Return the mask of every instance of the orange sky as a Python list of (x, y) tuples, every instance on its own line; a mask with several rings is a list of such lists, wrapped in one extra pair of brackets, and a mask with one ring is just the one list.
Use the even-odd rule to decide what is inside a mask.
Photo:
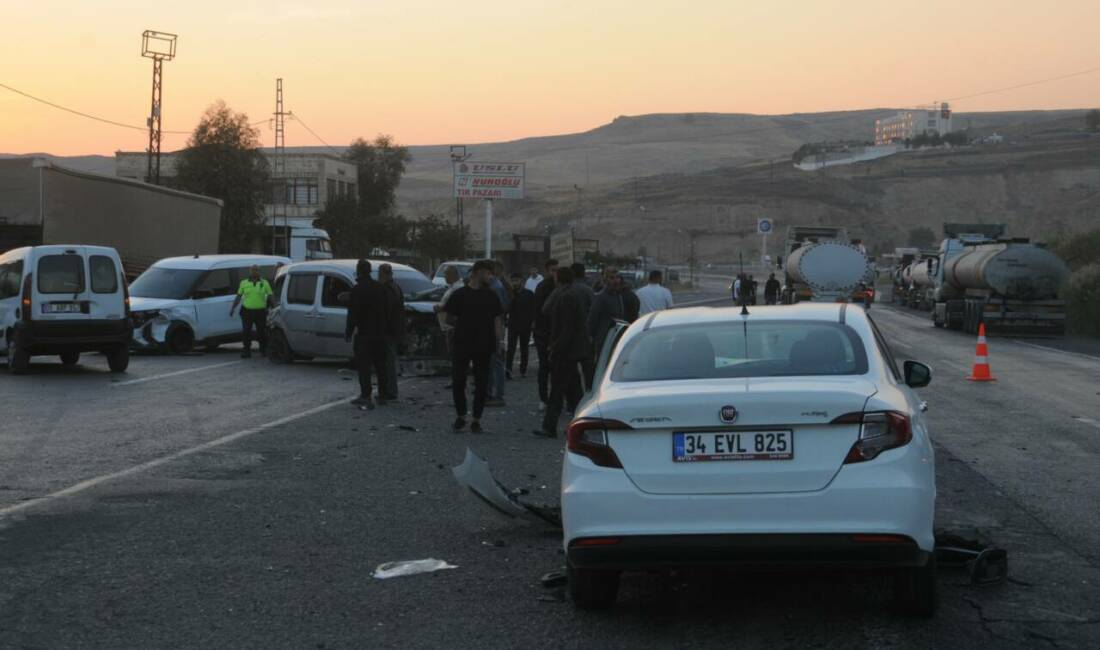
[[(206, 106), (219, 98), (259, 122), (274, 110), (274, 78), (284, 77), (286, 105), (331, 144), (343, 145), (356, 136), (387, 132), (405, 144), (472, 143), (587, 130), (623, 114), (692, 111), (778, 113), (913, 105), (1100, 67), (1095, 27), (1100, 24), (1100, 1), (1082, 0), (1012, 4), (994, 0), (895, 2), (886, 1), (596, 0), (430, 0), (372, 1), (194, 0), (156, 3), (113, 0), (9, 0), (3, 9), (0, 82), (55, 102), (128, 124), (143, 125), (149, 109), (151, 62), (140, 57), (140, 34), (145, 28), (179, 33), (177, 59), (165, 65), (164, 129), (189, 131)], [(146, 133), (104, 125), (51, 109), (0, 89), (0, 152), (102, 153), (145, 148)], [(1100, 106), (1100, 73), (954, 103), (958, 111)], [(288, 124), (288, 146), (318, 144), (300, 125)], [(164, 149), (182, 147), (186, 135), (167, 135)], [(264, 125), (261, 136), (269, 145), (273, 135)]]

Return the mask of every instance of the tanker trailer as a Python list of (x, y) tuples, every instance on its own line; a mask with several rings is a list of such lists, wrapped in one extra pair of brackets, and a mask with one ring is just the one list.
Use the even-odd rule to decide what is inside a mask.
[(907, 306), (926, 312), (931, 310), (934, 287), (936, 280), (937, 257), (926, 257), (913, 263), (908, 272), (910, 284), (910, 289), (907, 295)]
[(1048, 250), (1025, 240), (1012, 240), (999, 242), (965, 246), (960, 253), (947, 259), (943, 267), (943, 281), (934, 306), (933, 319), (936, 325), (976, 333), (983, 322), (989, 332), (1064, 335), (1066, 315), (1065, 301), (1060, 299), (1060, 291), (1069, 274), (1068, 268), (1062, 260)]
[(820, 302), (848, 301), (861, 283), (872, 284), (875, 270), (867, 257), (857, 246), (844, 242), (828, 241), (802, 246), (789, 254), (785, 268), (787, 284), (784, 290), (784, 302), (788, 304), (806, 300)]

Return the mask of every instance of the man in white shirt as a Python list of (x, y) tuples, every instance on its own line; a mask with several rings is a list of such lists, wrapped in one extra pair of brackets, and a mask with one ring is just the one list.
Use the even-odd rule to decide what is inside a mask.
[(672, 308), (675, 304), (670, 290), (662, 285), (662, 271), (653, 269), (649, 274), (648, 285), (634, 291), (640, 303), (639, 315), (643, 315), (653, 312)]
[(544, 280), (537, 267), (531, 267), (530, 273), (525, 282), (524, 288), (532, 292), (532, 293), (537, 289), (539, 284)]

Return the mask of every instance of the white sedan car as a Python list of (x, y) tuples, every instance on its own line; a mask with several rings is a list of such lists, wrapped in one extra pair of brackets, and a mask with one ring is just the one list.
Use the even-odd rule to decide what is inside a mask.
[(592, 390), (569, 425), (562, 480), (563, 537), (573, 602), (587, 609), (613, 605), (621, 571), (700, 566), (745, 565), (764, 566), (835, 565), (892, 571), (898, 605), (911, 615), (928, 616), (935, 612), (936, 592), (933, 523), (936, 492), (933, 448), (922, 415), (923, 404), (911, 389), (929, 384), (931, 369), (911, 360), (900, 370), (876, 327), (861, 307), (838, 304), (800, 304), (796, 306), (734, 308), (661, 311), (609, 332)]

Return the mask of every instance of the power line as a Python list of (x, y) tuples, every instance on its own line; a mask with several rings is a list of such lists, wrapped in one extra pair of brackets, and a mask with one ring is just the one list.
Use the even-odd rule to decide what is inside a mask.
[(335, 154), (338, 155), (343, 155), (343, 153), (328, 143), (309, 127), (297, 114), (293, 112), (288, 113), (292, 120), (299, 122), (312, 136)]
[(950, 98), (944, 101), (956, 101), (1003, 92), (1019, 89), (1052, 82), (1100, 72), (1100, 67), (1093, 68), (1072, 73), (1011, 86), (990, 90), (980, 92), (968, 95)]
[[(146, 131), (147, 127), (127, 124), (104, 118), (86, 113), (40, 98), (8, 85), (0, 83), (0, 87), (9, 91), (45, 105), (86, 118), (123, 128)], [(184, 131), (178, 131), (166, 130), (162, 133), (177, 134), (187, 134), (190, 132)]]

